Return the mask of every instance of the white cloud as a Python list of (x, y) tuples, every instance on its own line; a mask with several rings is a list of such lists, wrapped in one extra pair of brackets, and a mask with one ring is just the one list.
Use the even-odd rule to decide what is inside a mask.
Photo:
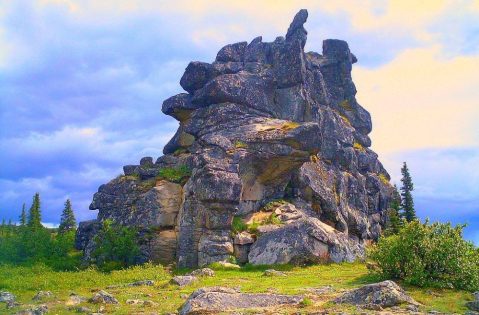
[(419, 48), (407, 50), (400, 54), (391, 62), (377, 69), (367, 69), (359, 66), (355, 68), (353, 74), (358, 91), (357, 97), (360, 103), (371, 112), (373, 120), (373, 148), (382, 153), (423, 148), (438, 148), (472, 146), (479, 142), (479, 130), (476, 125), (479, 118), (479, 90), (477, 86), (479, 79), (479, 56), (464, 56), (445, 59), (438, 46), (429, 48)]

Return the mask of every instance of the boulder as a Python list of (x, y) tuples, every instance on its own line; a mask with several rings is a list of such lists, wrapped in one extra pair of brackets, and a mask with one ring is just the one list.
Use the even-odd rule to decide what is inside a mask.
[(187, 274), (187, 275), (197, 277), (214, 277), (215, 275), (215, 271), (209, 268), (202, 268), (193, 271)]
[(180, 309), (179, 315), (198, 314), (216, 314), (220, 312), (230, 312), (245, 309), (259, 309), (263, 310), (267, 309), (278, 308), (289, 305), (297, 305), (304, 299), (300, 296), (283, 295), (264, 293), (255, 294), (249, 293), (241, 293), (233, 289), (218, 287), (211, 288), (202, 288), (194, 291)]
[(335, 299), (335, 303), (344, 303), (356, 305), (364, 305), (370, 307), (376, 306), (385, 307), (390, 307), (402, 304), (403, 303), (408, 303), (414, 305), (420, 305), (416, 301), (409, 296), (406, 292), (393, 281), (388, 280), (383, 282), (366, 285), (357, 289), (352, 290)]
[(44, 299), (47, 298), (53, 297), (53, 293), (50, 291), (38, 291), (33, 298), (34, 301), (39, 301)]
[(42, 315), (47, 313), (48, 311), (48, 306), (46, 305), (42, 305), (29, 309), (20, 311), (14, 314), (19, 315)]
[(15, 301), (15, 296), (11, 293), (7, 291), (0, 291), (0, 302), (4, 302)]
[(96, 293), (90, 298), (89, 302), (96, 304), (119, 304), (118, 300), (111, 294), (103, 290), (100, 290), (100, 291)]
[(173, 277), (171, 281), (172, 283), (177, 285), (180, 287), (186, 286), (198, 280), (199, 279), (195, 276), (191, 275), (187, 275), (183, 276), (177, 276)]
[(347, 261), (351, 262), (364, 255), (364, 246), (356, 241), (349, 239), (347, 235), (338, 231), (315, 218), (305, 218), (288, 225), (280, 226), (269, 232), (262, 234), (252, 246), (249, 255), (249, 262), (255, 265), (274, 264), (284, 264), (288, 263), (297, 264), (325, 262), (340, 262)]
[(133, 287), (140, 286), (154, 286), (155, 282), (152, 280), (139, 280), (141, 281), (136, 281), (132, 283), (127, 284), (127, 286)]

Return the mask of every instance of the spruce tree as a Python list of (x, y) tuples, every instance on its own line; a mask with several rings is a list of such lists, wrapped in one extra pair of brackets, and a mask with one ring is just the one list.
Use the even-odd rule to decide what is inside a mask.
[(388, 213), (388, 220), (387, 227), (385, 231), (385, 235), (397, 234), (403, 225), (403, 219), (401, 219), (400, 211), (401, 197), (399, 193), (398, 189), (396, 185), (394, 185), (394, 189), (392, 199)]
[(32, 206), (30, 208), (28, 220), (28, 226), (31, 228), (37, 228), (42, 227), (41, 220), (40, 200), (39, 193), (36, 193), (33, 198)]
[(59, 228), (59, 233), (63, 234), (64, 233), (75, 229), (76, 227), (76, 221), (73, 210), (72, 208), (70, 199), (67, 199), (65, 203), (65, 207), (62, 213)]
[(25, 226), (27, 223), (27, 219), (25, 207), (25, 203), (23, 203), (22, 210), (20, 217), (20, 224), (21, 226)]
[(416, 219), (416, 216), (412, 194), (414, 188), (411, 176), (408, 167), (405, 161), (401, 170), (402, 176), (401, 180), (402, 184), (401, 191), (401, 206), (403, 210), (403, 215), (406, 221), (410, 222)]

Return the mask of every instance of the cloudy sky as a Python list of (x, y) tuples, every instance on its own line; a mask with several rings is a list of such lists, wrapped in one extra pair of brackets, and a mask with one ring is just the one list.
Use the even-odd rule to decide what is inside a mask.
[(142, 156), (160, 157), (164, 145), (175, 132), (177, 125), (173, 118), (163, 115), (160, 111), (162, 100), (181, 91), (178, 81), (190, 60), (213, 61), (217, 51), (226, 44), (253, 38), (262, 34), (264, 40), (271, 41), (278, 35), (284, 35), (293, 16), (301, 7), (309, 10), (307, 50), (321, 51), (322, 39), (337, 38), (346, 40), (359, 60), (352, 74), (358, 89), (358, 101), (372, 113), (374, 129), (372, 135), (373, 147), (392, 176), (393, 182), (399, 183), (401, 162), (408, 161), (416, 188), (414, 193), (418, 214), (423, 218), (469, 224), (465, 236), (479, 244), (479, 22), (479, 1), (236, 1), (140, 1), (0, 0), (0, 218), (17, 220), (23, 201), (29, 206), (33, 193), (40, 192), (42, 199), (43, 218), (46, 223), (57, 224), (65, 198), (71, 198), (78, 220), (93, 218), (97, 213), (88, 210), (92, 195), (102, 183), (121, 173), (123, 164), (136, 164)]

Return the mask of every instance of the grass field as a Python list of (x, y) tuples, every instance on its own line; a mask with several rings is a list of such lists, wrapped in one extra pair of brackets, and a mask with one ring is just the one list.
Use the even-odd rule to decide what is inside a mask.
[[(72, 292), (87, 298), (91, 297), (96, 290), (105, 289), (119, 300), (120, 305), (106, 305), (104, 312), (112, 314), (166, 314), (176, 311), (184, 302), (184, 296), (202, 286), (215, 286), (240, 287), (243, 292), (275, 292), (287, 294), (309, 294), (306, 289), (331, 285), (337, 294), (342, 290), (358, 287), (364, 284), (376, 282), (382, 280), (369, 274), (365, 265), (358, 263), (317, 265), (302, 267), (276, 266), (275, 269), (287, 272), (287, 277), (263, 277), (264, 270), (272, 267), (245, 267), (239, 270), (215, 268), (216, 276), (202, 279), (192, 285), (181, 288), (168, 283), (174, 274), (188, 272), (186, 270), (170, 272), (161, 266), (148, 264), (123, 270), (104, 273), (94, 269), (70, 272), (56, 272), (44, 266), (22, 267), (0, 266), (0, 290), (6, 290), (16, 295), (18, 301), (25, 305), (7, 311), (0, 303), (0, 314), (10, 314), (34, 304), (31, 298), (40, 290), (47, 290), (52, 292), (54, 296), (36, 304), (47, 304), (51, 314), (74, 314), (65, 303)], [(405, 289), (419, 302), (423, 304), (422, 311), (433, 310), (450, 313), (465, 313), (465, 302), (472, 299), (472, 294), (460, 291), (407, 287)], [(325, 301), (332, 296), (318, 297), (310, 296), (312, 303), (299, 310), (304, 313), (311, 311), (330, 308), (346, 310), (350, 313), (356, 313), (355, 307), (339, 306)], [(155, 286), (105, 288), (112, 285), (121, 285), (139, 280), (155, 280)], [(138, 299), (155, 301), (159, 306), (150, 307), (130, 305), (126, 304), (126, 299)], [(81, 304), (88, 307), (93, 311), (97, 311), (99, 306), (85, 302)]]

